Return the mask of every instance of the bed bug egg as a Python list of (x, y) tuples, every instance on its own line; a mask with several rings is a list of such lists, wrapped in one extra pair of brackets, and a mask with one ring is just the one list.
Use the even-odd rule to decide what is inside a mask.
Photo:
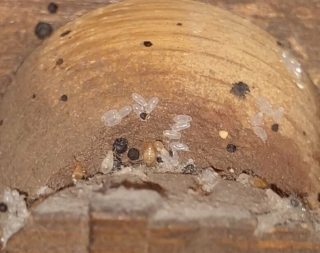
[(170, 139), (180, 139), (181, 137), (181, 133), (177, 132), (179, 131), (171, 130), (165, 130), (163, 133), (164, 136)]
[(103, 160), (101, 164), (100, 170), (103, 174), (107, 174), (108, 173), (112, 170), (114, 163), (114, 156), (112, 151), (109, 151), (107, 154), (107, 155)]
[(159, 101), (158, 97), (155, 97), (151, 98), (151, 99), (145, 107), (145, 112), (148, 114), (150, 114), (155, 108), (159, 102)]
[(122, 108), (118, 111), (118, 116), (119, 114), (120, 118), (124, 118), (125, 116), (129, 115), (132, 110), (131, 106), (126, 106)]
[(137, 103), (143, 107), (146, 107), (148, 103), (146, 101), (140, 94), (136, 93), (132, 93), (132, 99)]
[(154, 145), (155, 144), (151, 142), (147, 142), (144, 147), (142, 155), (143, 160), (146, 164), (147, 166), (151, 166), (155, 163), (156, 159), (156, 155), (157, 151)]
[(154, 145), (157, 151), (159, 151), (163, 149), (164, 147), (163, 143), (161, 142), (163, 141), (156, 141), (155, 140)]
[(192, 117), (188, 115), (176, 115), (173, 119), (173, 121), (178, 122), (176, 123), (181, 122), (187, 123), (192, 121)]
[(268, 99), (261, 97), (257, 97), (256, 100), (256, 102), (259, 107), (260, 112), (267, 114), (271, 114), (272, 112), (272, 107)]
[(264, 141), (268, 140), (267, 139), (267, 135), (266, 131), (262, 128), (258, 126), (254, 126), (256, 127), (253, 127), (253, 130), (256, 135)]
[(281, 107), (277, 108), (277, 109), (273, 111), (272, 116), (273, 120), (276, 122), (277, 122), (282, 118), (284, 113), (284, 108), (282, 107)]
[(180, 131), (186, 129), (190, 127), (190, 123), (186, 122), (178, 122), (174, 124), (173, 124), (171, 128), (172, 130), (176, 131)]
[(259, 126), (261, 123), (263, 119), (263, 113), (261, 112), (257, 112), (259, 113), (255, 114), (251, 120), (252, 127), (253, 126)]
[(113, 126), (119, 124), (121, 122), (121, 118), (118, 114), (117, 110), (111, 110), (109, 111), (102, 116), (101, 119), (105, 124), (109, 126)]
[(282, 51), (281, 52), (280, 57), (282, 62), (285, 66), (289, 72), (291, 72), (294, 76), (296, 81), (296, 85), (301, 89), (304, 89), (304, 87), (302, 83), (301, 82), (302, 69), (301, 65), (290, 52), (290, 51), (286, 49)]
[(172, 150), (175, 151), (175, 150), (178, 151), (189, 151), (189, 149), (187, 145), (183, 143), (179, 142), (171, 142), (169, 145)]
[(135, 114), (139, 117), (140, 117), (140, 116), (144, 111), (142, 106), (138, 104), (134, 104), (132, 107), (133, 110)]

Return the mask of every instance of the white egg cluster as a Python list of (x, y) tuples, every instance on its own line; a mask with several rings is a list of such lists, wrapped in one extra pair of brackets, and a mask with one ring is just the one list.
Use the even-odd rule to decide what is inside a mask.
[(101, 119), (107, 126), (114, 126), (120, 123), (121, 123), (122, 119), (130, 114), (132, 110), (138, 115), (140, 119), (145, 120), (150, 114), (152, 112), (159, 102), (159, 101), (158, 97), (154, 97), (147, 103), (145, 99), (140, 95), (136, 93), (133, 93), (132, 96), (133, 100), (137, 103), (132, 106), (125, 106), (118, 111), (114, 109), (109, 111), (102, 116)]
[(264, 115), (266, 115), (271, 116), (274, 121), (277, 122), (281, 119), (284, 113), (284, 108), (282, 107), (278, 107), (277, 109), (273, 109), (273, 108), (269, 100), (265, 98), (261, 97), (257, 97), (256, 100), (256, 104), (257, 104), (259, 108), (259, 112), (252, 117), (251, 121), (251, 125), (252, 123), (254, 133), (265, 142), (267, 139), (267, 134), (265, 130), (260, 126), (263, 120)]
[(1, 213), (0, 218), (1, 225), (3, 234), (1, 240), (4, 247), (6, 243), (10, 237), (21, 229), (28, 221), (29, 213), (27, 209), (25, 199), (24, 201), (25, 196), (20, 194), (17, 190), (6, 189), (3, 193), (3, 201), (7, 206), (7, 212)]
[(290, 72), (294, 75), (296, 83), (296, 84), (300, 89), (304, 89), (303, 83), (302, 83), (301, 79), (302, 73), (302, 69), (301, 65), (290, 52), (288, 49), (285, 49), (281, 51), (280, 56), (281, 60), (288, 70)]
[(136, 114), (141, 120), (145, 120), (150, 113), (152, 112), (159, 102), (159, 101), (158, 97), (154, 97), (149, 100), (149, 102), (148, 102), (140, 95), (136, 93), (133, 93), (132, 96), (133, 99), (136, 103), (132, 106), (133, 110)]
[(188, 115), (177, 115), (172, 119), (175, 123), (171, 126), (171, 130), (167, 130), (163, 131), (163, 133), (164, 137), (169, 138), (169, 146), (173, 153), (173, 156), (174, 160), (178, 160), (178, 156), (177, 151), (189, 151), (189, 149), (187, 145), (181, 142), (177, 141), (171, 141), (174, 140), (178, 140), (182, 137), (180, 131), (184, 130), (190, 127), (190, 122), (192, 121), (192, 117)]
[(122, 119), (128, 115), (129, 115), (132, 110), (133, 109), (129, 106), (125, 106), (118, 111), (114, 109), (109, 111), (102, 116), (101, 118), (104, 123), (108, 126), (113, 126), (119, 124), (122, 120)]

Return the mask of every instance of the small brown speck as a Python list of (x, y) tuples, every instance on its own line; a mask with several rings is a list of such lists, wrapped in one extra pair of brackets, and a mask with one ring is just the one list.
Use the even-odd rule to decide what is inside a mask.
[(60, 101), (66, 102), (68, 100), (68, 96), (64, 94), (65, 95), (62, 95), (60, 99), (62, 100)]
[(178, 23), (175, 25), (179, 26), (182, 26), (182, 23)]
[(71, 30), (68, 30), (66, 31), (61, 34), (60, 33), (60, 37), (63, 37), (71, 33)]
[(149, 41), (144, 41), (143, 44), (145, 47), (151, 47), (153, 44)]
[(274, 132), (278, 132), (279, 128), (279, 124), (273, 124), (271, 127), (272, 131)]
[(48, 9), (49, 13), (54, 14), (56, 13), (58, 9), (58, 5), (54, 3), (51, 2), (48, 6)]
[(0, 126), (3, 125), (3, 120), (0, 120)]
[(64, 62), (62, 58), (60, 58), (56, 61), (56, 65), (60, 65), (64, 63), (62, 62)]
[(32, 97), (32, 99), (35, 99), (36, 98), (36, 94), (33, 94)]

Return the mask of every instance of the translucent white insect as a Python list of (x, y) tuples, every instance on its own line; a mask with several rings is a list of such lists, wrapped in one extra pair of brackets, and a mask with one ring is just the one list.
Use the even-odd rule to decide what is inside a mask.
[(284, 113), (284, 108), (282, 107), (281, 107), (277, 108), (277, 109), (273, 111), (272, 116), (273, 120), (276, 122), (277, 122), (282, 118)]
[(130, 114), (130, 113), (132, 110), (131, 106), (126, 106), (122, 108), (118, 111), (118, 115), (116, 115), (116, 117), (119, 116), (121, 119), (125, 117)]
[(179, 163), (179, 159), (178, 155), (176, 151), (173, 151), (173, 153), (172, 158), (169, 153), (165, 148), (162, 148), (158, 151), (160, 151), (161, 159), (162, 159), (165, 166), (168, 167), (174, 167), (178, 165)]
[(172, 125), (171, 129), (175, 131), (180, 131), (186, 129), (190, 127), (190, 123), (186, 122), (179, 122), (175, 123), (174, 125)]
[(145, 111), (148, 115), (149, 114), (152, 112), (159, 102), (159, 101), (158, 97), (155, 97), (151, 98), (151, 99), (145, 107)]
[(259, 126), (261, 123), (263, 119), (263, 113), (261, 112), (257, 112), (259, 113), (255, 114), (251, 120), (252, 127), (253, 126)]
[(171, 142), (169, 145), (172, 150), (175, 151), (173, 150), (180, 151), (189, 151), (189, 149), (187, 145), (183, 143), (179, 142)]
[(258, 126), (254, 126), (253, 129), (254, 133), (260, 138), (264, 141), (268, 140), (267, 139), (267, 135), (266, 131), (262, 128)]
[(132, 93), (132, 97), (134, 101), (143, 107), (146, 107), (147, 106), (147, 102), (146, 101), (140, 94), (136, 93)]
[(107, 174), (108, 173), (112, 170), (114, 162), (114, 158), (112, 150), (111, 152), (110, 150), (107, 154), (107, 155), (104, 159), (101, 164), (101, 168), (100, 169), (103, 174)]
[(260, 112), (267, 114), (271, 114), (272, 112), (272, 105), (271, 105), (269, 100), (265, 98), (261, 97), (257, 97), (256, 100), (256, 102), (259, 107)]
[(293, 74), (295, 78), (296, 84), (300, 89), (304, 89), (304, 87), (301, 81), (302, 69), (301, 65), (289, 51), (290, 50), (285, 49), (281, 52), (280, 56), (281, 60), (288, 70), (290, 72)]
[(177, 115), (172, 119), (176, 122), (186, 122), (184, 123), (190, 122), (192, 121), (192, 117), (188, 115)]
[(181, 133), (177, 132), (179, 131), (169, 130), (165, 130), (163, 133), (164, 136), (170, 139), (180, 139), (181, 137)]

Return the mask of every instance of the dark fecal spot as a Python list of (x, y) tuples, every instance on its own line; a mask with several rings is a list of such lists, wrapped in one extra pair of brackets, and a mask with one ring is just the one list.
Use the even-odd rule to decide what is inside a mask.
[(62, 100), (60, 101), (66, 102), (68, 100), (68, 96), (64, 94), (65, 95), (62, 95), (60, 99)]
[(61, 34), (60, 33), (60, 37), (63, 37), (71, 33), (71, 30), (67, 30), (69, 31), (66, 31)]
[(283, 46), (283, 44), (279, 41), (277, 40), (276, 42), (278, 46)]
[(196, 171), (196, 169), (194, 165), (193, 164), (189, 164), (187, 165), (182, 169), (182, 173), (185, 174), (194, 174)]
[(320, 202), (320, 193), (318, 193), (317, 197), (317, 201)]
[(32, 99), (35, 99), (36, 98), (36, 94), (33, 94), (32, 97)]
[(182, 26), (182, 23), (178, 23), (175, 25), (179, 26)]
[(3, 120), (0, 120), (0, 126), (3, 125)]
[(236, 146), (235, 145), (230, 143), (230, 144), (227, 145), (226, 150), (230, 153), (232, 153), (236, 151)]
[(303, 130), (303, 135), (306, 136), (306, 132), (304, 131)]
[(292, 199), (291, 198), (290, 203), (293, 207), (298, 207), (300, 204), (298, 200), (296, 199)]
[(0, 212), (6, 212), (8, 209), (7, 205), (5, 203), (1, 202), (0, 205)]
[(171, 150), (168, 151), (170, 157), (173, 157), (173, 151)]
[(131, 148), (131, 150), (130, 148), (127, 155), (130, 160), (138, 160), (140, 155), (139, 150), (135, 148)]
[(64, 61), (62, 60), (64, 59), (60, 58), (56, 61), (56, 65), (62, 65)]
[(53, 30), (52, 26), (49, 24), (44, 22), (40, 22), (36, 25), (35, 30), (35, 35), (40, 39), (44, 39), (48, 37), (52, 34)]
[(147, 117), (147, 113), (144, 112), (140, 114), (140, 118), (143, 120), (145, 120)]
[(278, 132), (279, 128), (279, 124), (273, 124), (271, 127), (272, 131), (274, 132)]
[(161, 157), (157, 157), (156, 160), (158, 163), (162, 163), (163, 161)]
[(153, 44), (149, 41), (144, 41), (143, 44), (145, 47), (151, 47)]
[(58, 9), (58, 5), (54, 3), (50, 3), (48, 6), (48, 9), (49, 13), (54, 14), (56, 13)]
[(231, 93), (236, 96), (242, 99), (245, 99), (247, 92), (250, 92), (249, 86), (243, 82), (236, 82), (238, 83), (234, 83), (232, 89), (231, 87), (230, 93)]
[(118, 138), (114, 141), (113, 146), (114, 153), (115, 151), (117, 154), (121, 154), (125, 152), (126, 151), (128, 147), (128, 143), (127, 139), (120, 137), (122, 138)]

